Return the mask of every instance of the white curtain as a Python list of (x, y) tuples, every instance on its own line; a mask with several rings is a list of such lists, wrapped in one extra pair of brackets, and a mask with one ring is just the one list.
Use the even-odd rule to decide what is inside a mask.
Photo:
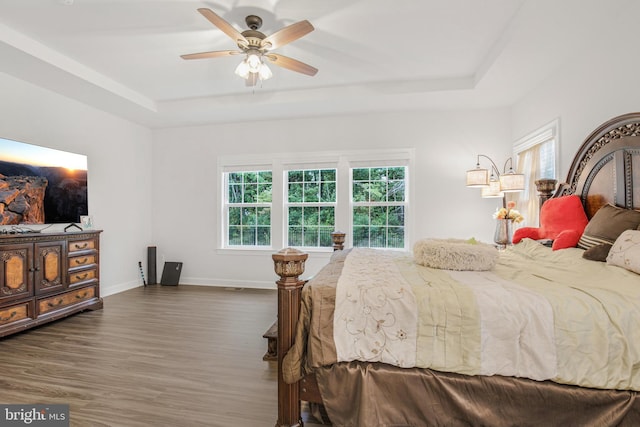
[(517, 172), (525, 175), (525, 191), (518, 193), (511, 193), (518, 203), (518, 208), (525, 218), (523, 223), (528, 226), (535, 227), (539, 226), (539, 212), (540, 208), (539, 197), (535, 184), (537, 179), (556, 179), (557, 159), (556, 147), (558, 138), (559, 121), (557, 119), (522, 138), (514, 144), (514, 152), (517, 158)]
[(539, 174), (540, 170), (540, 154), (541, 144), (537, 144), (532, 147), (519, 153), (518, 152), (517, 172), (525, 175), (525, 188), (523, 192), (517, 194), (517, 198), (518, 206), (524, 216), (524, 221), (522, 225), (537, 227), (539, 224), (539, 209), (540, 209), (538, 193), (536, 189), (535, 181), (540, 178)]

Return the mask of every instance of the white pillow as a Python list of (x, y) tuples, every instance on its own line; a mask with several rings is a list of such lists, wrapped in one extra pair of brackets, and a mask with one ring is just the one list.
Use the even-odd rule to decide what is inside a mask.
[(607, 264), (609, 264), (621, 267), (633, 272), (640, 274), (640, 230), (626, 230), (617, 238), (610, 250), (606, 260)]
[(470, 240), (454, 239), (423, 239), (416, 242), (413, 249), (415, 262), (421, 265), (439, 269), (463, 271), (480, 271), (491, 270), (494, 266), (498, 257), (498, 250), (491, 245), (475, 241), (475, 239)]

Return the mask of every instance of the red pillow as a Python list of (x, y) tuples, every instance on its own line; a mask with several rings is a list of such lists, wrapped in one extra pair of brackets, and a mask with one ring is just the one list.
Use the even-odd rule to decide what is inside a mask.
[(524, 227), (515, 231), (513, 238), (513, 244), (517, 243), (524, 238), (531, 238), (536, 240), (543, 239), (550, 239), (554, 241), (552, 245), (552, 250), (562, 249), (570, 247), (576, 247), (579, 240), (588, 222), (582, 203), (579, 197), (574, 195), (548, 199), (543, 205), (540, 212), (540, 227)]

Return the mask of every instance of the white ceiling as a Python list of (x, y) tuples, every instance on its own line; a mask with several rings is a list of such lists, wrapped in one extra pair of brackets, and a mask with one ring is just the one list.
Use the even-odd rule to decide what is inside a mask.
[[(226, 122), (425, 108), (480, 108), (509, 105), (524, 95), (593, 36), (592, 26), (612, 5), (626, 0), (345, 0), (246, 0), (222, 1), (149, 0), (1, 0), (0, 5), (0, 71), (152, 128)], [(232, 40), (196, 11), (203, 7), (210, 8), (241, 31), (246, 30), (245, 15), (254, 14), (263, 17), (262, 33), (270, 34), (287, 25), (307, 18), (316, 30), (276, 51), (320, 69), (314, 78), (273, 66), (274, 77), (252, 89), (233, 73), (240, 56), (186, 61), (180, 58), (180, 54), (237, 48)]]

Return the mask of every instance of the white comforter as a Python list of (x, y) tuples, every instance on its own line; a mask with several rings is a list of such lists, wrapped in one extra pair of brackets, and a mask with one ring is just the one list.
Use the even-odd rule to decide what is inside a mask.
[(336, 303), (333, 328), (338, 361), (378, 361), (404, 367), (421, 367), (473, 375), (499, 375), (523, 377), (597, 388), (640, 390), (640, 276), (620, 268), (581, 258), (582, 249), (554, 251), (528, 239), (502, 253), (494, 270), (486, 272), (458, 272), (432, 269), (415, 264), (409, 254), (356, 248), (347, 256), (336, 290)]

